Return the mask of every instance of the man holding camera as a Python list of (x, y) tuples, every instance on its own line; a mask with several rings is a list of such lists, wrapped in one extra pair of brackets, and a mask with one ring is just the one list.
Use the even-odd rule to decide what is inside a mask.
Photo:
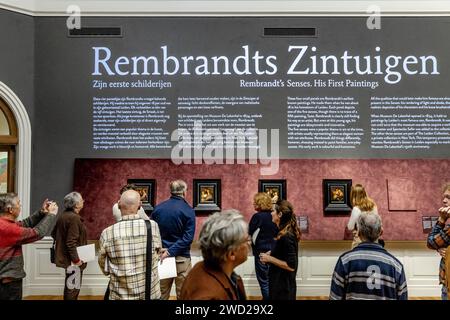
[(20, 214), (21, 210), (21, 203), (16, 193), (5, 193), (0, 195), (0, 300), (22, 300), (22, 280), (26, 275), (24, 269), (24, 262), (22, 252), (22, 245), (34, 242), (41, 239), (52, 230), (55, 224), (58, 208), (57, 204), (51, 201), (45, 200), (41, 209), (22, 221), (16, 221)]
[(447, 248), (450, 244), (450, 224), (445, 225), (450, 215), (450, 183), (447, 183), (443, 190), (443, 204), (444, 206), (439, 209), (439, 216), (438, 220), (436, 224), (431, 231), (428, 236), (427, 243), (428, 248), (438, 251), (442, 258), (440, 262), (439, 281), (442, 286), (442, 300), (448, 300), (448, 280), (450, 280), (446, 275), (447, 271), (446, 264), (446, 259), (445, 259)]

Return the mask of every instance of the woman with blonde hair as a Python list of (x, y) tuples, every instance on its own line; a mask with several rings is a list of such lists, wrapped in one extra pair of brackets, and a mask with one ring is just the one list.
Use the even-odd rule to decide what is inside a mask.
[(275, 209), (272, 212), (272, 221), (278, 226), (279, 230), (276, 238), (276, 242), (272, 252), (260, 253), (260, 260), (264, 263), (269, 264), (269, 300), (295, 300), (297, 287), (296, 281), (296, 277), (298, 265), (298, 245), (301, 235), (300, 229), (297, 222), (297, 218), (294, 213), (294, 209), (291, 203), (285, 200), (281, 200), (275, 205)]
[(272, 221), (272, 216), (271, 214), (273, 206), (271, 197), (266, 193), (256, 193), (253, 199), (253, 205), (256, 212), (252, 217), (249, 224), (249, 234), (252, 238), (252, 249), (254, 257), (256, 277), (260, 286), (263, 300), (269, 300), (269, 281), (268, 276), (269, 270), (269, 266), (261, 262), (259, 257), (260, 253), (264, 253), (272, 250), (275, 243), (275, 237), (278, 232), (278, 228)]
[(347, 225), (348, 230), (352, 231), (353, 235), (352, 249), (358, 245), (361, 241), (358, 235), (357, 226), (357, 221), (362, 212), (378, 214), (377, 207), (374, 201), (370, 198), (369, 198), (365, 189), (361, 184), (357, 184), (352, 186), (350, 196), (350, 202), (353, 208), (351, 214), (350, 218)]

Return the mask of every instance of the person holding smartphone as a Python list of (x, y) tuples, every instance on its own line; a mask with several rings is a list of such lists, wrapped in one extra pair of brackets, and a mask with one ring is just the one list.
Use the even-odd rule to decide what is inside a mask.
[(40, 209), (21, 221), (17, 221), (22, 208), (18, 195), (14, 193), (4, 193), (0, 195), (0, 300), (22, 300), (22, 280), (26, 275), (24, 268), (24, 263), (22, 245), (34, 242), (41, 239), (52, 230), (55, 224), (58, 208), (57, 204), (46, 199), (43, 203)]

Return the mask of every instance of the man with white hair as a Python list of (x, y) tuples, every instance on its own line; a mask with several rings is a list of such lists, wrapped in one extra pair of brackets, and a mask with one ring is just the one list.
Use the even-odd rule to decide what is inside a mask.
[(179, 299), (181, 288), (186, 277), (191, 268), (191, 261), (190, 250), (195, 231), (195, 214), (193, 209), (185, 200), (187, 190), (187, 186), (185, 182), (181, 180), (175, 180), (170, 183), (170, 187), (171, 197), (167, 200), (156, 206), (151, 217), (157, 222), (160, 229), (163, 246), (166, 250), (161, 255), (162, 260), (168, 257), (175, 257), (176, 262), (177, 278), (170, 278), (161, 280), (161, 298), (165, 300), (169, 299), (171, 288), (174, 280), (175, 280), (177, 300)]
[(362, 242), (352, 250), (347, 252), (340, 256), (335, 268), (332, 279), (330, 297), (331, 300), (407, 300), (408, 296), (407, 291), (407, 285), (403, 266), (401, 262), (383, 248), (377, 241), (383, 232), (381, 218), (378, 214), (369, 213), (363, 212), (358, 219), (357, 224), (358, 235)]
[[(103, 230), (99, 240), (100, 251), (98, 261), (100, 268), (104, 274), (110, 276), (110, 280), (109, 287), (110, 291), (109, 300), (119, 300), (123, 299), (132, 300), (143, 300), (147, 298), (152, 299), (160, 299), (159, 277), (158, 273), (159, 251), (161, 247), (161, 240), (158, 225), (153, 221), (145, 221), (137, 214), (141, 204), (139, 193), (133, 190), (128, 190), (122, 194), (118, 204), (123, 218), (115, 224)], [(151, 246), (150, 251), (151, 257), (147, 257), (147, 244), (151, 241)], [(150, 281), (149, 285), (150, 290), (146, 293), (146, 281)], [(147, 237), (150, 230), (151, 234), (151, 239)], [(147, 269), (151, 262), (151, 271)], [(149, 229), (147, 223), (151, 225)]]

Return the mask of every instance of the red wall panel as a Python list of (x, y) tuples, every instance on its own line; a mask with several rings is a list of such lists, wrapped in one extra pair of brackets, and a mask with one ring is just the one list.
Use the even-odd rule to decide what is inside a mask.
[[(89, 239), (97, 239), (103, 229), (114, 222), (111, 209), (119, 197), (119, 191), (129, 178), (157, 179), (156, 204), (169, 197), (169, 181), (176, 179), (184, 179), (188, 184), (187, 201), (192, 204), (192, 179), (214, 178), (222, 180), (222, 208), (235, 208), (241, 211), (248, 221), (254, 212), (252, 205), (252, 197), (257, 192), (259, 179), (287, 179), (287, 199), (292, 202), (297, 215), (307, 215), (309, 219), (309, 233), (303, 235), (303, 239), (312, 240), (342, 240), (348, 216), (325, 217), (323, 213), (322, 179), (353, 179), (353, 184), (360, 183), (365, 186), (369, 194), (376, 202), (383, 220), (385, 240), (425, 240), (427, 235), (422, 232), (421, 216), (426, 215), (437, 215), (437, 210), (441, 205), (441, 187), (446, 181), (450, 181), (450, 160), (393, 160), (387, 159), (353, 160), (338, 159), (324, 160), (280, 160), (280, 168), (278, 174), (271, 176), (260, 176), (260, 165), (239, 164), (227, 165), (175, 165), (168, 159), (76, 159), (74, 171), (74, 189), (82, 193), (86, 200), (85, 207), (81, 213), (87, 226)], [(415, 199), (398, 199), (401, 204), (410, 200), (415, 202), (417, 211), (389, 211), (388, 200), (387, 179), (399, 179), (409, 179), (415, 183)], [(196, 237), (204, 220), (206, 216), (198, 216), (197, 223)], [(406, 193), (399, 192), (398, 194), (390, 194), (391, 198), (404, 197)]]

